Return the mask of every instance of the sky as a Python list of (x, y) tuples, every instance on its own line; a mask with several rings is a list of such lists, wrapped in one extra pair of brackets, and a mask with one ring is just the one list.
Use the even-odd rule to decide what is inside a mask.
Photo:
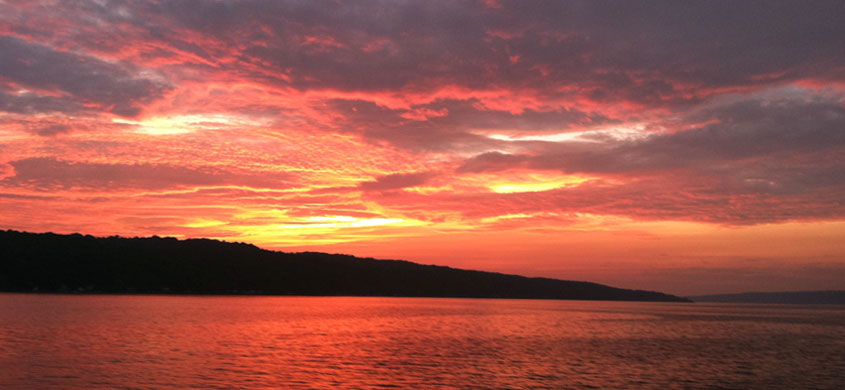
[(273, 250), (329, 252), (599, 283), (685, 295), (750, 291), (845, 289), (845, 1), (357, 1), (0, 1), (0, 229), (98, 235), (200, 237), (250, 243)]

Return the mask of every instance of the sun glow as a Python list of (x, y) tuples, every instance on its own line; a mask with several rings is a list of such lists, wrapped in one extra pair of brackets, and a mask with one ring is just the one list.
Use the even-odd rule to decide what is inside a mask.
[(305, 245), (327, 245), (365, 240), (370, 240), (374, 237), (385, 239), (414, 235), (414, 229), (423, 226), (424, 222), (406, 218), (393, 218), (379, 217), (365, 218), (342, 215), (326, 215), (310, 217), (288, 217), (278, 222), (263, 223), (259, 224), (222, 226), (229, 234), (220, 237), (228, 240), (237, 241), (260, 242), (268, 248), (278, 248), (301, 247)]
[(592, 179), (591, 177), (587, 177), (572, 175), (551, 175), (534, 173), (522, 174), (504, 178), (490, 179), (487, 186), (494, 193), (503, 193), (539, 192), (568, 187), (575, 187)]
[(190, 133), (201, 130), (217, 130), (242, 126), (258, 126), (262, 124), (262, 121), (243, 116), (227, 114), (193, 114), (189, 115), (183, 115), (152, 117), (144, 119), (139, 121), (116, 118), (112, 120), (115, 123), (130, 125), (134, 128), (137, 133), (152, 135), (174, 135)]
[(280, 225), (280, 228), (294, 229), (305, 228), (347, 228), (366, 227), (388, 225), (403, 222), (403, 219), (395, 218), (359, 218), (347, 216), (320, 216), (318, 217), (310, 217), (304, 219), (305, 223), (301, 223)]
[(180, 225), (184, 227), (195, 228), (205, 228), (221, 226), (228, 224), (224, 221), (215, 220), (211, 219), (198, 218), (193, 220), (190, 222)]

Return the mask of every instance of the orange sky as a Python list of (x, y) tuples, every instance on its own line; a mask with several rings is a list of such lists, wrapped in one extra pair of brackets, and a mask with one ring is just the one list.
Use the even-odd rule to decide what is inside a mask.
[(841, 49), (843, 3), (782, 2), (762, 11), (749, 4), (676, 2), (641, 4), (586, 2), (549, 3), (448, 1), (361, 3), (254, 1), (167, 2), (0, 2), (0, 228), (100, 235), (200, 237), (249, 242), (268, 249), (325, 251), (530, 275), (593, 281), (623, 287), (660, 290), (681, 295), (759, 290), (845, 289), (845, 53)]

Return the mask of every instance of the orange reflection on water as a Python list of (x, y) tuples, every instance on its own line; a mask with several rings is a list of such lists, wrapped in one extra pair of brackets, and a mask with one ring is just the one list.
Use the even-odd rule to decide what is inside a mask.
[(587, 387), (644, 389), (685, 387), (694, 389), (719, 387), (769, 389), (774, 382), (783, 388), (835, 389), (836, 378), (844, 369), (841, 351), (845, 344), (845, 311), (840, 307), (818, 308), (622, 302), (375, 298), (104, 296), (74, 296), (0, 294), (0, 387), (19, 389), (63, 388), (70, 389), (152, 388), (161, 389), (210, 388), (361, 389), (394, 388), (432, 389), (573, 388)]

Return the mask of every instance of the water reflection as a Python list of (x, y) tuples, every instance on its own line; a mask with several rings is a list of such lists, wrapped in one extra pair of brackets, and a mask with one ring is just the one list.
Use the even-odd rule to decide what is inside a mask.
[(839, 307), (807, 308), (786, 306), (502, 300), (378, 298), (109, 296), (73, 296), (1, 294), (0, 303), (0, 388), (29, 389), (153, 388), (160, 389), (211, 388), (364, 389), (387, 388), (439, 389), (682, 388), (803, 389), (841, 389), (845, 372), (845, 309)]

